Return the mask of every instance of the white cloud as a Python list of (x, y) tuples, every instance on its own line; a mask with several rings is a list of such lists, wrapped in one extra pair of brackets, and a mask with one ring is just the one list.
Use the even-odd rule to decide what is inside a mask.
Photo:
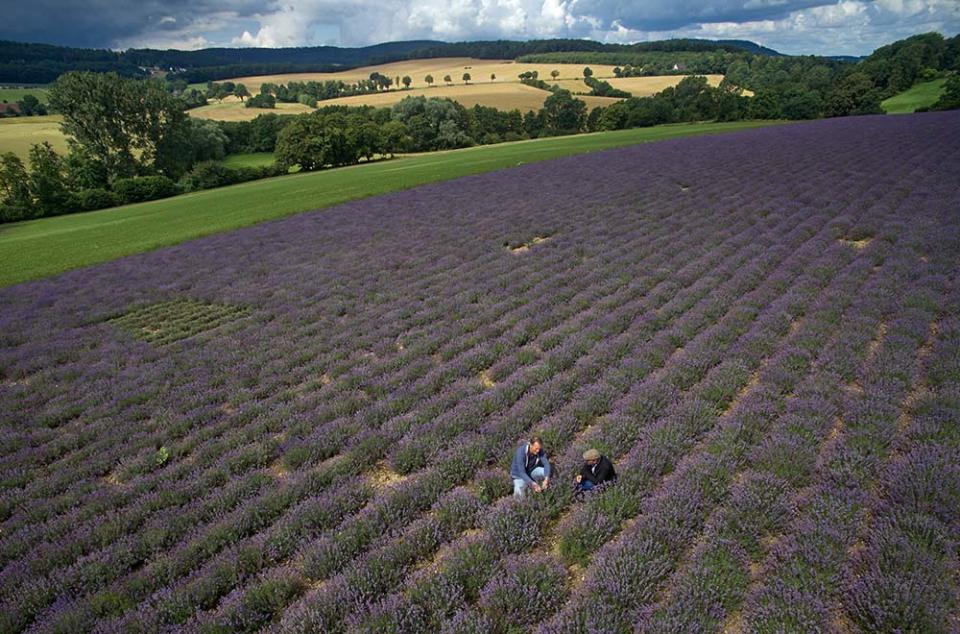
[(751, 40), (787, 53), (865, 54), (882, 45), (915, 33), (936, 30), (952, 35), (960, 29), (960, 0), (709, 0), (646, 0), (642, 3), (629, 0), (356, 0), (348, 4), (342, 0), (247, 0), (242, 14), (204, 10), (186, 19), (172, 11), (155, 20), (142, 35), (122, 41), (126, 46), (174, 46), (188, 48), (215, 45), (270, 47), (319, 45), (362, 46), (381, 42), (418, 39), (453, 41), (492, 39), (588, 38), (611, 42), (636, 42), (681, 37)]
[(292, 4), (286, 4), (279, 7), (276, 11), (262, 15), (255, 16), (261, 25), (255, 36), (246, 30), (238, 37), (233, 39), (233, 44), (240, 46), (263, 47), (283, 47), (300, 46), (309, 40), (309, 21), (302, 11)]

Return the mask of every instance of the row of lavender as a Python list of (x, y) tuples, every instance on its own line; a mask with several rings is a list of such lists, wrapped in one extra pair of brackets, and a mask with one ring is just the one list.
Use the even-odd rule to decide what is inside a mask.
[(189, 561), (194, 561), (194, 559), (195, 558), (191, 557), (187, 559), (189, 559)]
[[(945, 624), (956, 594), (953, 543), (946, 537), (921, 551), (933, 564), (912, 568), (919, 556), (893, 539), (920, 539), (934, 520), (912, 518), (920, 508), (943, 525), (940, 536), (956, 529), (949, 495), (935, 503), (888, 502), (891, 478), (905, 469), (920, 479), (952, 454), (924, 462), (911, 452), (921, 439), (950, 430), (908, 432), (926, 400), (942, 415), (956, 386), (948, 355), (956, 302), (940, 300), (956, 267), (955, 191), (944, 184), (958, 156), (940, 118), (860, 120), (620, 151), (594, 163), (622, 184), (615, 192), (585, 177), (593, 165), (585, 159), (460, 180), (201, 241), (4, 292), (0, 450), (0, 630), (253, 631), (275, 620), (281, 630), (464, 631), (531, 627), (520, 600), (539, 601), (548, 631), (746, 629), (777, 631), (799, 621), (823, 629), (839, 616), (867, 630), (890, 625), (886, 579), (924, 580), (938, 598), (927, 612), (904, 617), (932, 632)], [(521, 503), (497, 499), (507, 492), (504, 459), (519, 437), (541, 433), (563, 470), (589, 445), (599, 445), (621, 465), (621, 484), (581, 505), (564, 486)], [(184, 297), (247, 308), (238, 320), (163, 349), (131, 341), (109, 321), (133, 308)], [(811, 543), (841, 532), (831, 561), (810, 560)], [(594, 184), (530, 194), (527, 179)], [(855, 465), (846, 507), (830, 495)], [(863, 126), (876, 128), (873, 151), (855, 142)], [(515, 255), (502, 242), (550, 239)], [(494, 187), (513, 202), (507, 207), (483, 193)], [(732, 159), (743, 168), (735, 178), (723, 169)]]
[[(722, 426), (727, 417), (713, 415), (714, 409), (707, 406), (706, 398), (716, 387), (708, 380), (686, 393), (686, 398), (675, 402), (672, 406), (653, 406), (650, 419), (657, 418), (656, 410), (666, 408), (664, 417), (658, 423), (640, 431), (641, 438), (624, 459), (624, 469), (629, 469), (619, 485), (604, 494), (604, 498), (595, 498), (600, 504), (594, 505), (591, 511), (591, 520), (586, 526), (598, 528), (609, 527), (609, 522), (604, 524), (605, 515), (613, 514), (622, 517), (623, 508), (636, 508), (630, 501), (630, 497), (642, 498), (642, 481), (650, 481), (650, 476), (644, 477), (644, 472), (659, 474), (681, 454), (685, 447), (689, 447), (698, 432), (713, 426)], [(517, 600), (506, 612), (502, 600), (498, 600), (496, 609), (486, 608), (479, 613), (462, 612), (454, 617), (452, 628), (456, 631), (472, 623), (469, 627), (481, 629), (504, 627), (503, 619), (523, 623), (532, 616), (537, 617), (538, 613), (525, 608), (522, 600)], [(745, 340), (750, 342), (746, 347), (730, 355), (740, 361), (745, 361), (751, 350), (758, 354), (763, 350), (771, 353), (777, 342), (777, 333), (785, 335), (784, 327), (789, 326), (789, 319), (784, 321), (781, 307), (774, 302), (768, 314), (769, 324), (763, 325), (763, 317), (758, 328)], [(494, 553), (498, 548), (502, 551), (515, 552), (519, 544), (520, 549), (536, 545), (541, 537), (538, 531), (518, 531), (517, 527), (501, 526), (502, 519), (495, 515), (487, 529), (493, 534), (487, 546)], [(498, 588), (497, 565), (489, 565), (486, 574), (493, 578), (490, 586), (486, 591), (500, 597), (514, 596), (521, 597), (525, 596), (518, 587)], [(642, 383), (637, 393), (649, 397), (659, 392), (662, 396), (677, 388), (668, 380), (654, 381)], [(625, 416), (612, 417), (597, 439), (602, 442), (604, 434), (609, 434), (609, 439), (624, 437)], [(418, 611), (423, 619), (424, 606), (414, 603), (399, 611), (409, 621)], [(806, 293), (801, 282), (796, 293), (783, 299), (783, 307), (794, 303)], [(398, 611), (396, 604), (388, 604), (385, 609), (381, 607), (377, 618), (383, 621), (389, 613)], [(521, 509), (518, 516), (509, 519), (522, 521), (530, 515), (530, 509)], [(646, 409), (651, 407), (650, 402), (642, 397), (637, 401), (635, 396), (631, 406), (645, 404)], [(456, 574), (455, 569), (444, 568), (438, 573), (441, 579), (450, 574)], [(513, 533), (521, 533), (526, 538), (526, 544), (510, 538)], [(303, 619), (295, 616), (290, 620), (291, 627), (298, 628)], [(505, 569), (512, 571), (515, 564), (504, 562)], [(474, 536), (463, 547), (472, 549)], [(506, 579), (511, 584), (514, 572), (508, 572)], [(727, 369), (717, 366), (715, 376)], [(786, 356), (779, 362), (773, 360), (773, 367), (790, 357)], [(477, 573), (471, 575), (471, 582), (476, 583)], [(507, 503), (506, 511), (511, 510), (512, 503)], [(815, 289), (818, 285), (811, 280), (810, 285)], [(585, 526), (571, 522), (567, 526)], [(518, 564), (520, 570), (525, 569), (525, 565)], [(789, 375), (781, 372), (781, 379)], [(556, 594), (557, 587), (550, 590)], [(722, 407), (722, 402), (713, 404)], [(429, 583), (421, 579), (418, 583)], [(431, 617), (435, 619), (443, 613)], [(614, 495), (614, 501), (609, 500)]]
[[(440, 471), (434, 471), (432, 477), (422, 474), (417, 479), (409, 481), (403, 489), (389, 494), (366, 509), (364, 515), (337, 528), (334, 540), (327, 539), (311, 546), (301, 565), (309, 578), (318, 579), (367, 547), (372, 537), (383, 531), (397, 531), (403, 527), (408, 515), (382, 517), (380, 508), (390, 508), (396, 499), (407, 500), (412, 496), (427, 503), (436, 497), (435, 491), (440, 491), (471, 472), (462, 468), (463, 459), (457, 454), (478, 455), (489, 460), (509, 451), (509, 446), (518, 431), (517, 425), (528, 425), (548, 412), (544, 408), (578, 384), (582, 391), (584, 381), (598, 368), (607, 364), (607, 359), (624, 356), (628, 348), (624, 348), (625, 340), (614, 345), (606, 345), (600, 353), (582, 366), (579, 372), (553, 377), (542, 392), (543, 397), (536, 393), (529, 394), (514, 408), (515, 414), (505, 420), (494, 419), (487, 423), (481, 438), (475, 440), (471, 431), (460, 439), (471, 447), (464, 452), (463, 445), (454, 440), (455, 453), (445, 458), (448, 465), (444, 474), (444, 460), (440, 465)], [(606, 328), (619, 324), (618, 328), (623, 329), (629, 322), (619, 317), (610, 321)], [(635, 315), (639, 309), (635, 306), (629, 306), (624, 309), (624, 315)], [(510, 435), (490, 448), (491, 439), (504, 436), (506, 429)], [(638, 340), (645, 331), (638, 328), (631, 338)], [(664, 300), (669, 296), (656, 293), (650, 296)], [(403, 571), (401, 567), (391, 566), (392, 573)], [(418, 430), (418, 436), (429, 434), (429, 430)], [(589, 415), (589, 411), (583, 411), (580, 418)], [(690, 290), (702, 294), (701, 288)], [(510, 382), (506, 381), (503, 386), (509, 389)], [(424, 486), (431, 481), (435, 486)], [(749, 242), (741, 238), (742, 245)]]
[[(227, 540), (222, 536), (222, 532), (214, 532), (213, 539), (195, 540), (190, 544), (191, 548), (186, 548), (184, 557), (181, 558), (181, 563), (173, 570), (180, 569), (196, 564), (196, 555), (194, 551), (198, 550), (205, 552), (211, 549), (215, 552)], [(248, 505), (253, 509), (253, 513), (261, 515), (263, 514), (259, 509), (265, 504), (269, 505), (275, 503), (276, 497), (268, 493), (255, 503)], [(98, 565), (94, 569), (95, 574), (102, 570), (106, 570), (111, 573), (118, 569), (116, 561), (108, 560), (102, 564), (99, 562), (90, 562)], [(131, 560), (129, 548), (119, 550), (126, 559), (125, 564), (129, 562), (135, 565), (137, 561), (136, 557)], [(52, 589), (40, 583), (34, 585), (40, 585), (39, 590), (49, 596)], [(84, 542), (73, 539), (70, 539), (65, 541), (69, 548)], [(82, 576), (84, 587), (89, 587), (91, 580), (89, 574)], [(230, 518), (223, 523), (229, 526), (232, 523), (236, 523), (236, 518)], [(363, 447), (361, 444), (359, 453), (367, 455), (371, 452), (367, 451), (363, 451)], [(126, 566), (120, 566), (118, 570), (123, 571)], [(167, 575), (159, 575), (159, 579), (163, 579)], [(321, 483), (326, 478), (320, 477)], [(249, 522), (240, 522), (243, 524), (249, 524)], [(280, 502), (281, 509), (284, 503)], [(240, 442), (244, 439), (241, 435)], [(164, 536), (169, 535), (167, 531)], [(146, 535), (152, 535), (152, 532)], [(228, 498), (232, 500), (236, 498)], [(256, 528), (255, 524), (252, 528)], [(268, 520), (271, 519), (268, 515)]]

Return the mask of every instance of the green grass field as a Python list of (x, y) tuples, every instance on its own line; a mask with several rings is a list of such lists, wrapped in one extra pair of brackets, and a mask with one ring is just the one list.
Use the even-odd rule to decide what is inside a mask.
[(918, 108), (933, 105), (944, 91), (945, 78), (940, 78), (931, 81), (919, 83), (907, 90), (884, 100), (881, 104), (882, 109), (889, 114), (897, 114), (912, 113)]
[(771, 121), (674, 125), (526, 141), (405, 157), (326, 171), (290, 175), (189, 194), (163, 200), (98, 211), (0, 225), (0, 286), (7, 286), (212, 234), (335, 204), (458, 177), (510, 167), (525, 163), (665, 139), (728, 132), (770, 125)]
[(47, 103), (49, 90), (46, 86), (32, 87), (20, 87), (10, 88), (0, 86), (0, 102), (4, 101), (11, 103), (18, 101), (26, 94), (33, 94), (40, 102)]

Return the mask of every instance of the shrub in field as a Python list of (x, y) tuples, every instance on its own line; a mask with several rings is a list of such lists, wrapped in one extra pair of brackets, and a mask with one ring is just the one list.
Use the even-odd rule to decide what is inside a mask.
[(553, 612), (561, 606), (566, 598), (565, 587), (566, 571), (559, 562), (548, 556), (536, 554), (512, 557), (505, 560), (490, 582), (481, 591), (478, 603), (480, 610), (488, 617), (492, 632), (512, 632), (534, 625), (539, 621), (541, 614)]
[(742, 598), (743, 589), (749, 580), (749, 575), (746, 569), (747, 557), (737, 543), (723, 540), (712, 540), (699, 547), (693, 555), (694, 563), (680, 586), (672, 588), (672, 594), (665, 610), (656, 613), (651, 605), (634, 624), (634, 632), (665, 632), (714, 631), (724, 624), (732, 609)]
[(166, 176), (159, 175), (155, 176), (145, 176), (117, 179), (113, 184), (113, 191), (123, 204), (128, 204), (153, 200), (169, 197), (178, 193), (176, 184)]
[(120, 202), (120, 198), (116, 193), (103, 189), (96, 188), (82, 190), (72, 194), (69, 205), (72, 210), (79, 211), (89, 211), (117, 206)]
[(542, 538), (546, 525), (547, 518), (539, 498), (532, 496), (521, 498), (510, 497), (501, 501), (484, 520), (484, 528), (490, 534), (493, 547), (501, 553), (518, 553), (528, 549), (538, 543)]
[(441, 634), (486, 634), (493, 631), (494, 626), (487, 614), (468, 610), (463, 610), (455, 615), (448, 622), (444, 623), (442, 629), (440, 630)]

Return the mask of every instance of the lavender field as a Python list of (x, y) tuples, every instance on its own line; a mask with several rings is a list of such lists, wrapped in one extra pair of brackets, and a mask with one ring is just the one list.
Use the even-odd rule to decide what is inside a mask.
[[(827, 120), (645, 145), (524, 166), (360, 201), (0, 290), (0, 632), (543, 632), (959, 632), (960, 617), (960, 113)], [(512, 449), (531, 434), (539, 434), (558, 472), (543, 494), (514, 499), (508, 473)], [(570, 482), (588, 446), (614, 459), (620, 481), (603, 492), (575, 497)]]

